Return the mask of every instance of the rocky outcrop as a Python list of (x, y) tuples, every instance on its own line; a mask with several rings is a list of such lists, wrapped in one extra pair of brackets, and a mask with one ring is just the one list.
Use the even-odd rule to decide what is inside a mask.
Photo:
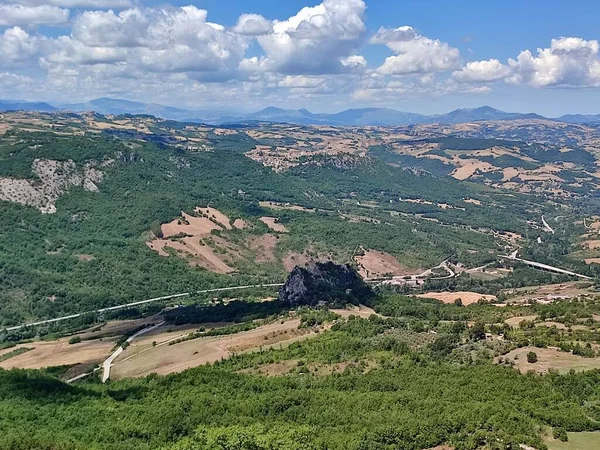
[(5, 177), (0, 177), (0, 200), (13, 202), (38, 208), (43, 213), (56, 213), (55, 201), (70, 188), (80, 186), (86, 190), (94, 192), (98, 191), (97, 183), (101, 182), (103, 178), (103, 172), (96, 169), (92, 163), (87, 163), (81, 169), (72, 161), (58, 161), (42, 159), (35, 159), (32, 165), (32, 171), (38, 179), (20, 179)]
[(372, 290), (367, 286), (355, 270), (349, 265), (338, 265), (331, 262), (322, 263), (314, 262), (309, 264), (307, 268), (295, 267), (290, 274), (285, 284), (281, 289), (279, 295), (279, 300), (291, 306), (307, 305), (314, 306), (321, 302), (332, 304), (352, 303), (356, 304), (367, 301), (373, 294)]

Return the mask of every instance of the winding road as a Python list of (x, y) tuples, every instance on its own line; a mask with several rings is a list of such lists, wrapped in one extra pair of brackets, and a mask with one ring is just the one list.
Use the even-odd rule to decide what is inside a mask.
[(159, 297), (144, 300), (115, 306), (96, 310), (79, 313), (41, 321), (23, 324), (16, 326), (8, 327), (0, 330), (6, 332), (19, 330), (28, 327), (43, 325), (59, 322), (76, 318), (89, 314), (100, 313), (133, 307), (159, 301), (179, 298), (189, 296), (193, 294), (201, 294), (240, 290), (254, 288), (277, 287), (283, 286), (284, 283), (272, 283), (268, 284), (264, 284), (237, 286), (202, 290), (194, 292), (190, 292), (175, 294)]
[[(109, 379), (110, 375), (110, 370), (113, 362), (124, 350), (123, 344), (118, 347), (111, 355), (110, 357), (103, 362), (102, 367), (103, 372), (101, 378), (103, 384)], [(153, 330), (161, 326), (167, 322), (163, 321), (159, 323), (143, 329), (134, 334), (127, 339), (125, 343), (129, 344), (136, 338)]]

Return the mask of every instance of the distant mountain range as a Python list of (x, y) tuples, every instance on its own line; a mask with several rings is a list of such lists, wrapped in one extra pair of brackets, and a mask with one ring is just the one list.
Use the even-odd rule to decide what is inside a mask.
[(385, 126), (442, 123), (452, 124), (488, 120), (539, 119), (544, 119), (570, 123), (600, 123), (600, 115), (590, 115), (570, 114), (555, 118), (549, 118), (533, 113), (509, 113), (486, 106), (473, 109), (458, 109), (446, 114), (434, 115), (425, 115), (410, 113), (384, 108), (370, 108), (350, 109), (337, 113), (313, 113), (305, 109), (294, 110), (269, 107), (254, 113), (239, 113), (211, 110), (191, 110), (165, 106), (159, 104), (137, 102), (119, 99), (99, 98), (84, 103), (53, 105), (43, 102), (32, 102), (0, 100), (0, 111), (24, 110), (45, 112), (66, 111), (77, 112), (92, 111), (102, 114), (130, 114), (134, 115), (147, 114), (166, 119), (219, 125), (231, 123), (260, 122), (292, 123), (310, 125), (356, 126), (378, 125)]

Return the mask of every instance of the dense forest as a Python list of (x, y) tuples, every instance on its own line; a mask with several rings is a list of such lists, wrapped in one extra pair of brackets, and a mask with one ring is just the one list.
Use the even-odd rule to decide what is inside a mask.
[[(539, 340), (543, 331), (526, 325), (513, 331), (492, 324), (516, 312), (490, 305), (457, 306), (395, 295), (375, 297), (370, 304), (386, 317), (340, 319), (327, 311), (299, 310), (305, 327), (334, 320), (333, 327), (317, 337), (282, 348), (232, 356), (227, 360), (174, 375), (125, 380), (102, 385), (93, 380), (70, 386), (55, 378), (56, 371), (0, 371), (0, 448), (5, 449), (207, 449), (410, 449), (419, 450), (447, 443), (457, 449), (518, 449), (520, 443), (544, 450), (543, 434), (600, 430), (600, 372), (535, 375), (522, 375), (510, 366), (490, 364), (495, 353), (499, 351), (484, 333), (505, 333), (507, 347), (519, 339), (531, 340), (536, 332), (539, 346), (547, 345)], [(600, 302), (588, 301), (532, 306), (540, 316), (570, 321), (600, 312)], [(272, 377), (254, 374), (251, 369), (284, 361), (294, 363), (287, 375)], [(230, 313), (241, 317), (243, 305), (222, 306), (194, 319), (215, 320)], [(244, 319), (263, 317), (277, 312), (273, 308), (255, 307)], [(467, 328), (467, 320), (481, 324)]]

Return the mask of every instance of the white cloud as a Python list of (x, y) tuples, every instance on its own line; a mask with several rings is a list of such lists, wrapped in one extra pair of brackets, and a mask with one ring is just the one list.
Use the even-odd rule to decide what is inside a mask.
[(84, 8), (112, 8), (121, 9), (133, 6), (133, 0), (5, 0), (7, 3), (18, 4), (26, 6), (44, 6), (42, 5), (56, 6), (66, 8), (77, 8), (75, 7)]
[(475, 61), (469, 62), (461, 70), (453, 72), (454, 79), (460, 82), (490, 82), (503, 79), (510, 74), (511, 70), (508, 66), (504, 65), (497, 59), (489, 59), (491, 60)]
[(549, 48), (538, 48), (536, 56), (529, 50), (524, 50), (514, 59), (509, 59), (507, 64), (503, 64), (496, 59), (469, 62), (461, 69), (453, 73), (453, 78), (460, 82), (492, 82), (503, 80), (511, 84), (528, 86), (537, 88), (552, 87), (593, 87), (600, 86), (600, 45), (597, 40), (586, 40), (575, 37), (562, 37), (557, 39), (553, 39)]
[(345, 67), (355, 69), (364, 69), (367, 65), (367, 60), (361, 55), (352, 55), (348, 57), (341, 59), (341, 64)]
[(25, 26), (45, 25), (58, 26), (65, 25), (69, 19), (69, 10), (53, 6), (44, 5), (38, 6), (25, 6), (17, 4), (0, 4), (0, 26), (14, 26), (12, 25)]
[(587, 87), (600, 85), (600, 60), (598, 55), (600, 46), (597, 40), (586, 40), (575, 37), (562, 37), (558, 39), (553, 39), (549, 48), (537, 48), (537, 57), (528, 50), (521, 52), (515, 60), (510, 58), (508, 62), (513, 74), (508, 79), (509, 83), (530, 85), (536, 87), (558, 86)]
[(393, 29), (381, 28), (369, 41), (373, 44), (384, 44), (397, 55), (388, 57), (377, 70), (380, 74), (391, 75), (400, 75), (447, 71), (458, 68), (460, 64), (460, 51), (441, 41), (428, 38), (419, 34), (411, 26), (403, 26)]
[(249, 36), (258, 36), (267, 34), (272, 31), (272, 22), (269, 21), (262, 16), (257, 14), (244, 14), (240, 16), (236, 25), (232, 31), (238, 34)]
[(222, 25), (207, 22), (207, 11), (190, 6), (180, 8), (142, 9), (132, 9), (116, 13), (112, 11), (87, 11), (76, 18), (73, 24), (72, 37), (59, 39), (57, 52), (48, 56), (48, 62), (95, 64), (101, 62), (121, 62), (137, 70), (161, 72), (221, 72), (227, 76), (237, 69), (248, 47), (249, 42), (247, 38), (226, 30)]
[(274, 21), (272, 33), (257, 38), (266, 55), (263, 65), (267, 65), (272, 70), (287, 74), (318, 74), (342, 72), (346, 70), (341, 60), (350, 57), (362, 43), (366, 32), (366, 27), (363, 19), (366, 6), (363, 0), (325, 0), (315, 7), (305, 7), (294, 16), (284, 21)]
[(287, 75), (276, 84), (280, 87), (295, 88), (314, 88), (319, 87), (326, 82), (324, 77), (310, 77), (301, 75), (293, 76)]
[(33, 65), (37, 59), (37, 56), (40, 50), (40, 46), (43, 39), (32, 36), (19, 27), (14, 27), (6, 30), (0, 37), (0, 67), (13, 67), (24, 64)]

